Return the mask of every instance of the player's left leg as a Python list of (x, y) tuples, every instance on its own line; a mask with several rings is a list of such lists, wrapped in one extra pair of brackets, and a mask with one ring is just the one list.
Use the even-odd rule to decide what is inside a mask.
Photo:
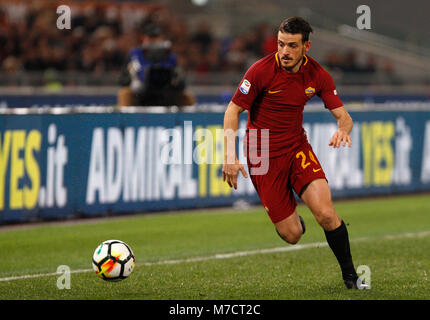
[(305, 229), (304, 223), (302, 218), (298, 214), (296, 209), (292, 214), (285, 218), (281, 220), (274, 223), (277, 234), (286, 242), (290, 244), (296, 244), (304, 233)]
[(323, 229), (328, 243), (331, 249), (336, 257), (341, 269), (344, 282), (347, 287), (357, 289), (360, 285), (359, 279), (355, 270), (350, 250), (350, 245), (347, 227), (337, 214), (332, 203), (331, 194), (327, 181), (324, 179), (317, 179), (310, 182), (305, 188), (301, 195), (302, 199), (311, 211)]
[(281, 239), (290, 244), (296, 244), (305, 232), (305, 225), (303, 220), (298, 214), (296, 210), (297, 204), (293, 190), (288, 183), (289, 177), (289, 170), (291, 158), (287, 153), (286, 155), (270, 159), (269, 168), (267, 172), (263, 175), (253, 175), (251, 169), (255, 165), (248, 160), (248, 166), (251, 180), (264, 207), (274, 226), (277, 233)]

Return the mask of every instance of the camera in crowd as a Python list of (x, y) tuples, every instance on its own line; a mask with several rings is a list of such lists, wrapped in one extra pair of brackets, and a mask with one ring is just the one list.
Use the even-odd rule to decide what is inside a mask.
[(184, 92), (185, 86), (185, 79), (177, 63), (177, 57), (172, 51), (172, 45), (170, 41), (165, 38), (161, 28), (154, 24), (149, 24), (143, 27), (142, 38), (142, 45), (131, 50), (129, 60), (124, 75), (120, 80), (122, 87), (127, 85), (132, 97), (120, 101), (119, 105), (151, 106), (190, 105), (195, 102), (189, 95)]
[(148, 25), (143, 29), (144, 39), (141, 46), (147, 60), (153, 63), (160, 63), (169, 59), (171, 53), (171, 49), (172, 45), (171, 41), (163, 38), (163, 34), (161, 28), (156, 25)]

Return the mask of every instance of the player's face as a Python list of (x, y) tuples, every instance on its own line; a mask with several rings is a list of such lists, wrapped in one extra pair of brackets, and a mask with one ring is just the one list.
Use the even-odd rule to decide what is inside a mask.
[(310, 46), (310, 41), (302, 42), (302, 34), (294, 34), (278, 32), (278, 54), (280, 61), (282, 67), (286, 70), (290, 72), (297, 72), (299, 69), (305, 53), (309, 50)]

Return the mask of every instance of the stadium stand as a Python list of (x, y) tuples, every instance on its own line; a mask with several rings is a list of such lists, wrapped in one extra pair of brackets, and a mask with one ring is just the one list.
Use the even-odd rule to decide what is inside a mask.
[[(313, 40), (318, 42), (311, 53), (329, 68), (337, 70), (338, 76), (337, 82), (341, 84), (375, 84), (386, 83), (397, 84), (412, 81), (429, 81), (428, 69), (417, 68), (415, 77), (405, 76), (405, 70), (399, 70), (399, 57), (387, 58), (387, 53), (395, 40), (392, 35), (415, 34), (420, 25), (407, 25), (403, 33), (398, 33), (392, 25), (386, 24), (379, 29), (391, 31), (383, 38), (392, 40), (387, 46), (373, 50), (363, 50), (363, 44), (370, 46), (381, 42), (381, 37), (371, 40), (354, 38), (352, 42), (340, 27), (338, 16), (351, 17), (351, 10), (342, 6), (339, 11), (329, 13), (337, 23), (330, 19), (330, 15), (322, 16), (318, 12), (326, 12), (317, 1), (307, 1), (306, 6), (289, 0), (289, 11), (275, 10), (287, 6), (278, 1), (272, 1), (266, 4), (253, 3), (253, 9), (258, 8), (261, 15), (257, 18), (247, 19), (248, 6), (242, 1), (237, 1), (227, 11), (222, 7), (226, 1), (219, 1), (203, 8), (192, 5), (189, 1), (138, 2), (128, 1), (78, 1), (70, 4), (73, 13), (71, 30), (59, 30), (53, 27), (58, 16), (54, 8), (60, 4), (55, 1), (40, 1), (34, 2), (1, 0), (0, 5), (0, 63), (2, 75), (0, 85), (42, 85), (47, 82), (58, 81), (64, 86), (93, 85), (117, 85), (116, 79), (127, 57), (128, 51), (139, 44), (139, 34), (137, 26), (144, 21), (151, 21), (161, 26), (166, 32), (178, 57), (178, 62), (187, 73), (190, 84), (235, 85), (243, 72), (257, 59), (275, 50), (277, 22), (286, 14), (300, 14), (308, 17), (318, 29)], [(409, 60), (429, 63), (429, 56), (424, 49), (417, 52), (417, 40), (409, 38), (410, 42), (406, 42), (407, 50), (401, 47), (405, 56), (413, 55)], [(223, 23), (219, 23), (219, 12), (224, 12)], [(420, 37), (421, 42), (425, 44), (425, 37)], [(338, 43), (338, 47), (333, 48), (333, 42)]]

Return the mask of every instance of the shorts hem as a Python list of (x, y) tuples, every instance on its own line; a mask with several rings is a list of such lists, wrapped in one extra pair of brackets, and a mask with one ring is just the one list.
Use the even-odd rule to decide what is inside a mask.
[(293, 188), (297, 195), (301, 198), (302, 195), (305, 190), (310, 183), (315, 180), (322, 179), (326, 180), (328, 183), (328, 181), (325, 175), (322, 175), (318, 176), (314, 176), (307, 179), (302, 183), (294, 185), (294, 187)]
[(287, 218), (293, 214), (297, 207), (297, 203), (296, 205), (295, 203), (291, 211), (287, 214), (281, 217), (276, 217), (272, 218), (270, 214), (268, 214), (273, 224), (277, 223)]

